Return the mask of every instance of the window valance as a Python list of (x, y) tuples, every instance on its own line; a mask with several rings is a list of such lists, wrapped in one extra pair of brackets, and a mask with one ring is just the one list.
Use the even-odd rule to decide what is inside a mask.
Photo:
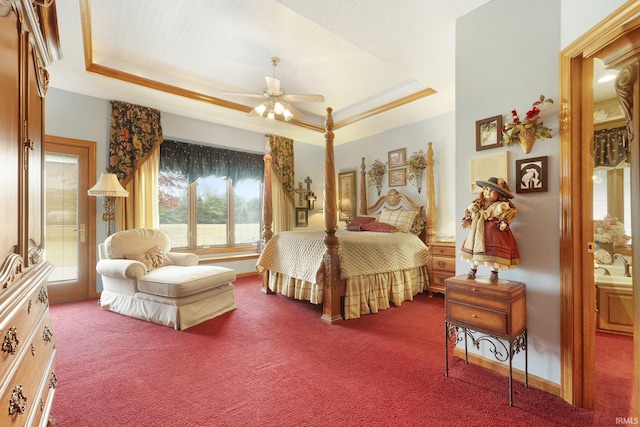
[(607, 167), (612, 168), (620, 165), (627, 161), (628, 157), (628, 134), (626, 126), (596, 131), (594, 131), (593, 146), (594, 168), (603, 167)]
[(264, 176), (264, 168), (263, 155), (236, 151), (215, 147), (168, 140), (164, 140), (160, 147), (160, 169), (168, 169), (175, 172), (179, 171), (186, 176), (190, 184), (194, 182), (199, 178), (212, 175), (228, 177), (235, 183), (243, 179), (254, 179), (262, 181)]

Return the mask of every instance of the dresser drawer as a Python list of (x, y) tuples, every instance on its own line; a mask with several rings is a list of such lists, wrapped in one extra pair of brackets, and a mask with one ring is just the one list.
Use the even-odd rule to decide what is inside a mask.
[(455, 259), (455, 254), (456, 250), (453, 243), (449, 245), (445, 245), (435, 244), (430, 247), (433, 258), (440, 256), (449, 257)]
[(490, 294), (479, 291), (467, 290), (466, 289), (462, 290), (452, 286), (450, 282), (447, 282), (447, 297), (448, 301), (453, 301), (463, 303), (469, 305), (477, 306), (500, 311), (507, 311), (509, 306), (508, 295), (501, 294), (497, 297)]
[(438, 271), (452, 272), (448, 277), (450, 277), (455, 274), (455, 258), (438, 256), (433, 256), (432, 261), (432, 265), (434, 272), (440, 270)]
[(11, 368), (17, 361), (21, 352), (24, 352), (24, 346), (28, 345), (29, 336), (48, 308), (48, 297), (44, 284), (32, 288), (25, 299), (24, 297), (15, 307), (8, 308), (6, 317), (0, 321), (0, 342), (7, 346), (0, 351), (0, 377), (4, 377)]
[(452, 277), (455, 273), (451, 271), (447, 271), (435, 270), (433, 272), (433, 281), (436, 286), (443, 289), (444, 291), (446, 280), (446, 279)]
[(447, 310), (447, 320), (461, 326), (481, 330), (486, 333), (494, 334), (502, 337), (508, 333), (507, 326), (507, 313), (503, 312), (495, 311), (475, 306), (472, 306), (456, 302), (448, 301)]
[[(47, 381), (46, 386), (48, 388), (48, 379), (44, 376), (53, 364), (54, 352), (54, 347), (49, 316), (44, 315), (29, 337), (25, 337), (26, 353), (21, 353), (22, 359), (10, 378), (3, 385), (4, 389), (0, 389), (0, 404), (4, 410), (0, 411), (0, 426), (19, 426), (30, 424), (29, 420), (39, 417), (37, 412), (42, 412), (41, 401), (44, 409), (43, 395), (45, 395), (44, 381)], [(12, 396), (15, 392), (19, 398), (12, 404)]]

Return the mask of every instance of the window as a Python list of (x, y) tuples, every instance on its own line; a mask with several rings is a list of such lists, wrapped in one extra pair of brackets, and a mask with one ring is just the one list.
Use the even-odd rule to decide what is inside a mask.
[(173, 248), (205, 252), (253, 250), (260, 239), (262, 230), (261, 213), (262, 202), (261, 197), (263, 160), (261, 155), (237, 152), (192, 144), (164, 141), (161, 147), (161, 161), (158, 186), (159, 190), (159, 205), (160, 229), (168, 232)]

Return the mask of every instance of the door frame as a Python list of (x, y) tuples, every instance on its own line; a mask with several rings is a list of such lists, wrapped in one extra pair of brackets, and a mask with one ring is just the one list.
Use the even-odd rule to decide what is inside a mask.
[[(86, 276), (86, 298), (92, 299), (98, 297), (96, 286), (96, 277), (95, 270), (91, 267), (96, 264), (96, 198), (84, 194), (87, 210), (86, 226), (85, 237), (85, 246), (87, 254), (87, 265), (85, 266)], [(47, 144), (53, 144), (83, 149), (87, 151), (88, 156), (87, 173), (87, 189), (95, 184), (96, 170), (96, 143), (92, 141), (81, 140), (50, 135), (45, 135), (44, 141), (45, 141), (44, 151), (47, 152)], [(84, 280), (82, 277), (78, 280)]]
[[(595, 293), (593, 270), (593, 255), (588, 252), (588, 243), (593, 240), (593, 220), (584, 212), (592, 212), (592, 207), (582, 203), (592, 200), (592, 160), (585, 143), (585, 137), (593, 133), (593, 95), (592, 78), (593, 68), (590, 64), (596, 52), (601, 51), (620, 39), (625, 30), (624, 25), (640, 15), (640, 3), (629, 1), (560, 53), (560, 162), (561, 236), (560, 240), (561, 282), (561, 385), (562, 397), (573, 405), (592, 409), (595, 404)], [(640, 359), (640, 322), (634, 322), (634, 361), (635, 417), (640, 415), (640, 380), (638, 367)], [(632, 218), (640, 215), (638, 202), (640, 190), (637, 184), (632, 191)], [(640, 292), (636, 292), (638, 279), (633, 277), (634, 313), (640, 313)], [(632, 156), (638, 159), (638, 134), (631, 143)], [(638, 182), (638, 162), (632, 165), (632, 179)], [(640, 253), (634, 244), (632, 261), (638, 261)], [(638, 110), (633, 115), (635, 129), (639, 129)], [(631, 232), (636, 235), (640, 230), (635, 220)]]

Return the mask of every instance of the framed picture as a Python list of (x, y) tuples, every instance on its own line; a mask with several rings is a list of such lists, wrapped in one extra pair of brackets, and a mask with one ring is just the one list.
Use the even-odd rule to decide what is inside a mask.
[(527, 159), (516, 160), (516, 177), (517, 181), (515, 186), (517, 193), (547, 192), (547, 156), (539, 157)]
[(402, 168), (400, 169), (390, 170), (388, 175), (389, 177), (389, 187), (406, 186), (406, 168)]
[(501, 177), (508, 180), (507, 150), (500, 153), (489, 155), (472, 157), (470, 160), (470, 167), (471, 189), (472, 193), (481, 193), (481, 188), (474, 183), (479, 180), (484, 181), (491, 177)]
[(347, 221), (356, 215), (356, 170), (339, 173), (338, 183), (339, 197), (338, 203), (339, 215), (339, 221)]
[(400, 149), (388, 152), (388, 167), (393, 168), (402, 166), (406, 164), (406, 148)]
[(476, 151), (484, 150), (499, 147), (502, 145), (502, 115), (496, 116), (481, 120), (476, 121)]
[(296, 207), (295, 210), (296, 215), (295, 218), (295, 226), (298, 227), (307, 227), (308, 225), (308, 210), (309, 209), (305, 208)]

